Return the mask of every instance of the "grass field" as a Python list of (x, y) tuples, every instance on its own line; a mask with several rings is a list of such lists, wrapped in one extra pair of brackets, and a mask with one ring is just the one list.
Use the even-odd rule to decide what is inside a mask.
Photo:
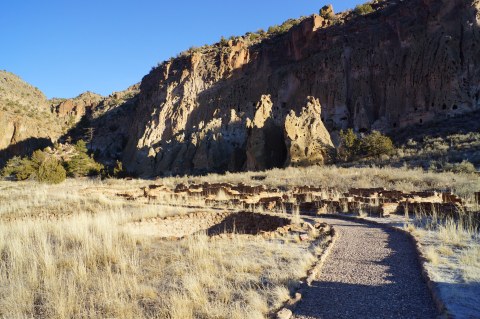
[[(266, 239), (260, 236), (235, 235), (230, 238), (211, 238), (202, 232), (179, 240), (162, 240), (129, 231), (130, 222), (147, 218), (186, 214), (186, 208), (165, 206), (122, 199), (114, 194), (141, 188), (150, 184), (152, 180), (110, 180), (70, 179), (60, 185), (47, 185), (34, 182), (0, 182), (0, 318), (89, 318), (93, 317), (112, 318), (262, 318), (285, 302), (315, 261), (315, 253), (294, 240)], [(405, 191), (432, 189), (449, 189), (463, 197), (471, 209), (479, 209), (473, 200), (475, 191), (480, 190), (480, 177), (470, 174), (437, 173), (401, 168), (364, 168), (310, 167), (250, 173), (157, 179), (154, 183), (173, 186), (179, 183), (225, 182), (268, 185), (278, 187), (291, 187), (297, 185), (315, 185), (343, 192), (352, 187), (383, 187)], [(425, 251), (430, 264), (461, 269), (463, 282), (479, 283), (480, 262), (477, 247), (478, 235), (475, 230), (459, 228), (459, 224), (451, 223), (428, 229), (412, 226), (411, 230), (418, 238), (432, 236), (438, 239)]]
[(126, 202), (101, 193), (95, 195), (83, 193), (84, 189), (121, 183), (111, 182), (70, 180), (61, 185), (51, 186), (27, 182), (22, 183), (0, 182), (0, 316), (6, 318), (36, 317), (41, 318), (201, 318), (262, 318), (270, 311), (282, 305), (314, 261), (312, 253), (294, 241), (280, 241), (240, 235), (229, 238), (212, 239), (202, 233), (177, 241), (161, 241), (145, 236), (133, 236), (127, 229), (128, 222), (143, 216), (164, 216), (161, 207)]

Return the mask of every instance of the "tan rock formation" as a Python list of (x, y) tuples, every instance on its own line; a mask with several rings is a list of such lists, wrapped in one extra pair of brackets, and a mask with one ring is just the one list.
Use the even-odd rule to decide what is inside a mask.
[(312, 97), (308, 97), (306, 107), (303, 108), (298, 116), (292, 110), (285, 120), (285, 130), (287, 149), (287, 165), (298, 166), (319, 165), (324, 164), (329, 161), (329, 153), (333, 146), (330, 136), (321, 119), (321, 109), (320, 102), (316, 99)]

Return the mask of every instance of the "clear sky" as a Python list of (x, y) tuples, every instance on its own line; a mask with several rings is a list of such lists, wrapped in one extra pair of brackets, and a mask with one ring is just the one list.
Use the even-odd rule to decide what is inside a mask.
[(87, 90), (105, 95), (122, 90), (138, 82), (157, 63), (167, 59), (192, 46), (215, 43), (223, 36), (239, 35), (281, 23), (285, 20), (315, 13), (326, 3), (332, 3), (336, 12), (343, 11), (365, 1), (351, 0), (248, 0), (237, 1), (205, 0), (170, 1), (151, 0), (5, 0), (0, 2), (0, 68), (14, 73), (41, 90), (49, 97), (73, 97)]

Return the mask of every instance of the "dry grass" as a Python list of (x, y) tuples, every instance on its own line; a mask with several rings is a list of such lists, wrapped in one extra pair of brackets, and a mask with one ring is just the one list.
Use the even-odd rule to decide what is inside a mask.
[(440, 257), (437, 252), (435, 248), (436, 247), (430, 246), (426, 248), (424, 254), (428, 261), (434, 265), (438, 265), (440, 262)]
[[(306, 248), (291, 241), (268, 240), (237, 235), (230, 239), (210, 239), (207, 235), (201, 234), (177, 241), (159, 241), (152, 238), (132, 235), (125, 227), (128, 222), (146, 216), (162, 216), (166, 214), (158, 206), (130, 203), (100, 192), (94, 195), (81, 191), (87, 187), (92, 188), (109, 186), (100, 181), (70, 181), (58, 186), (49, 186), (26, 182), (22, 183), (0, 182), (0, 196), (2, 203), (0, 207), (0, 317), (9, 318), (37, 317), (46, 318), (264, 318), (267, 313), (283, 303), (314, 261), (313, 255)], [(121, 183), (108, 181), (110, 188)]]
[(441, 244), (437, 249), (440, 255), (441, 254), (443, 256), (453, 256), (454, 254), (454, 252), (452, 248), (448, 246)]
[(480, 245), (469, 248), (463, 252), (460, 258), (461, 263), (464, 267), (463, 271), (464, 279), (468, 282), (475, 282), (480, 283)]
[[(227, 173), (223, 175), (214, 174), (198, 177), (192, 177), (188, 176), (163, 178), (158, 181), (166, 185), (171, 186), (181, 183), (187, 183), (195, 181), (196, 183), (211, 182), (209, 183), (222, 182), (260, 184), (278, 187), (288, 187), (304, 185), (311, 185), (328, 189), (334, 189), (340, 192), (347, 191), (350, 187), (359, 188), (382, 187), (408, 192), (415, 191), (420, 191), (428, 189), (449, 190), (469, 201), (473, 201), (473, 193), (480, 189), (480, 177), (472, 174), (437, 173), (425, 171), (421, 169), (395, 168), (390, 167), (380, 168), (376, 167), (344, 168), (333, 166), (313, 167), (299, 168), (291, 167), (283, 169), (274, 169), (262, 172)], [(264, 180), (254, 180), (255, 176), (263, 176)]]
[[(80, 318), (85, 317), (146, 318), (262, 318), (288, 298), (290, 289), (295, 286), (314, 260), (312, 253), (294, 241), (265, 240), (236, 236), (232, 239), (211, 239), (201, 234), (178, 241), (159, 241), (129, 232), (126, 225), (135, 220), (185, 213), (181, 208), (168, 209), (156, 201), (150, 204), (131, 202), (119, 198), (114, 194), (138, 189), (153, 183), (148, 180), (69, 180), (61, 185), (42, 185), (30, 182), (0, 182), (0, 297), (0, 317)], [(480, 178), (472, 175), (445, 173), (439, 174), (416, 170), (385, 168), (365, 168), (309, 167), (252, 173), (166, 178), (154, 181), (171, 187), (179, 183), (223, 182), (257, 184), (279, 187), (291, 187), (301, 185), (313, 185), (335, 190), (340, 194), (352, 187), (383, 187), (405, 191), (449, 188), (470, 201), (475, 190), (480, 190)], [(451, 221), (437, 226), (433, 231), (439, 242), (426, 250), (426, 257), (435, 265), (443, 264), (446, 259), (455, 257), (466, 281), (479, 281), (478, 234), (464, 225)], [(427, 230), (411, 225), (408, 229), (418, 238), (426, 237)], [(166, 198), (161, 201), (171, 204), (188, 204), (171, 202)], [(228, 195), (219, 193), (217, 199), (223, 199)], [(292, 218), (301, 221), (297, 211)], [(262, 175), (264, 181), (251, 178)]]
[(467, 246), (469, 241), (470, 241), (476, 236), (475, 232), (471, 229), (463, 227), (463, 225), (453, 220), (450, 219), (438, 226), (437, 235), (440, 240), (443, 244), (449, 245), (460, 248), (463, 248)]

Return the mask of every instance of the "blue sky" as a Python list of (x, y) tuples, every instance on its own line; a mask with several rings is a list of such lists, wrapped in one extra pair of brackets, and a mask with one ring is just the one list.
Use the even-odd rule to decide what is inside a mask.
[(315, 0), (252, 0), (234, 1), (206, 0), (200, 1), (118, 0), (6, 0), (0, 2), (0, 68), (15, 73), (44, 92), (49, 97), (73, 97), (87, 90), (104, 95), (124, 89), (140, 80), (156, 64), (192, 46), (215, 43), (223, 36), (239, 35), (280, 23), (288, 19), (315, 13), (326, 3), (332, 3), (337, 13), (363, 2), (351, 0), (326, 2)]

